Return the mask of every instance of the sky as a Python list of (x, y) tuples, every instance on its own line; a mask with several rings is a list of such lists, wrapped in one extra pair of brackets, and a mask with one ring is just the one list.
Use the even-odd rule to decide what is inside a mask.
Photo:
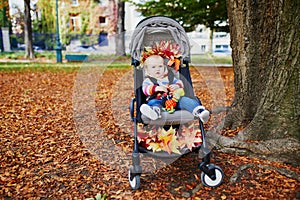
[(17, 9), (14, 9), (15, 5), (16, 6), (21, 10), (23, 11), (24, 9), (24, 1), (22, 0), (9, 0), (10, 12), (10, 14), (13, 14), (17, 12)]
[[(18, 7), (22, 12), (24, 9), (24, 0), (8, 0), (10, 9), (8, 10), (10, 10), (10, 14), (14, 14), (19, 10), (15, 9), (14, 8), (14, 7)], [(33, 5), (37, 3), (39, 1), (37, 0), (30, 0), (30, 4), (34, 4)]]

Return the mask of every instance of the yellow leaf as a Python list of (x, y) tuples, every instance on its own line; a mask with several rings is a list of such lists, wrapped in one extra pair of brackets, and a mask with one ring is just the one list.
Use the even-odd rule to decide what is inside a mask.
[(158, 143), (153, 142), (149, 143), (149, 145), (147, 149), (150, 150), (152, 149), (153, 152), (160, 151), (162, 150), (159, 143)]
[(178, 150), (180, 146), (180, 143), (178, 141), (176, 136), (174, 135), (173, 135), (172, 139), (169, 144), (168, 146), (171, 152), (178, 153), (176, 154), (181, 154), (179, 150)]
[(171, 132), (167, 131), (166, 131), (163, 129), (162, 128), (158, 135), (158, 139), (163, 142), (164, 147), (165, 146), (168, 146), (168, 144), (171, 140), (173, 135)]

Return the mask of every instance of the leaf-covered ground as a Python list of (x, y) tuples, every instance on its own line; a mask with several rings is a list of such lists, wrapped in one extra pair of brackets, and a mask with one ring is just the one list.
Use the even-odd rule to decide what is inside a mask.
[[(127, 168), (131, 160), (122, 162), (115, 160), (123, 152), (130, 155), (133, 143), (132, 132), (132, 124), (130, 120), (128, 106), (133, 93), (132, 71), (128, 69), (106, 69), (100, 77), (94, 90), (88, 94), (92, 98), (94, 113), (99, 123), (95, 129), (112, 144), (118, 147), (111, 151), (99, 141), (95, 140), (93, 154), (90, 146), (86, 145), (85, 137), (78, 133), (82, 125), (75, 121), (85, 117), (79, 115), (74, 107), (77, 95), (74, 89), (78, 76), (77, 71), (32, 71), (0, 72), (0, 174), (0, 199), (83, 199), (95, 196), (99, 193), (106, 194), (112, 199), (295, 199), (300, 198), (299, 167), (252, 158), (222, 153), (213, 151), (211, 161), (222, 168), (226, 174), (222, 185), (216, 188), (205, 187), (201, 184), (200, 171), (197, 167), (200, 161), (196, 153), (184, 155), (172, 163), (156, 170), (151, 170), (141, 176), (141, 188), (136, 191), (131, 190), (127, 178)], [(233, 72), (231, 68), (207, 68), (192, 69), (195, 91), (202, 101), (209, 109), (213, 109), (224, 102), (224, 106), (229, 106), (234, 93), (233, 84)], [(215, 127), (220, 123), (224, 113), (212, 115), (210, 122), (205, 126), (209, 129)], [(222, 131), (229, 136), (234, 135), (236, 131)], [(106, 152), (102, 149), (107, 149), (107, 156), (103, 156), (96, 152)], [(223, 80), (221, 86), (216, 80), (217, 76)], [(79, 105), (85, 108), (84, 102)], [(153, 165), (149, 161), (148, 166)], [(213, 87), (215, 92), (211, 93)]]

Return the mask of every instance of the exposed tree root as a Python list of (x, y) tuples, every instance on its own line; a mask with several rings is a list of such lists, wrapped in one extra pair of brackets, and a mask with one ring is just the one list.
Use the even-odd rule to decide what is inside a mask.
[(229, 111), (231, 107), (218, 107), (216, 108), (215, 108), (209, 112), (212, 114), (218, 114), (222, 112), (228, 112)]
[(233, 183), (238, 182), (241, 176), (243, 171), (249, 168), (253, 168), (254, 166), (254, 164), (246, 164), (241, 166), (240, 166), (236, 172), (230, 177), (230, 183)]
[(295, 179), (300, 182), (300, 174), (297, 173), (293, 171), (283, 168), (279, 168), (271, 166), (259, 165), (256, 166), (262, 169), (275, 170), (279, 173), (289, 178)]
[(253, 164), (246, 164), (241, 166), (240, 166), (236, 172), (230, 177), (230, 182), (233, 183), (238, 182), (243, 173), (243, 171), (249, 168), (252, 168), (257, 167), (263, 169), (274, 170), (281, 174), (289, 178), (296, 179), (294, 180), (300, 181), (300, 174), (297, 173), (293, 171), (282, 168), (279, 168), (271, 166), (262, 165), (258, 164), (259, 165)]
[(262, 158), (274, 161), (278, 161), (293, 164), (299, 166), (300, 164), (300, 143), (298, 140), (289, 138), (275, 139), (264, 141), (247, 141), (246, 138), (241, 137), (243, 134), (231, 138), (219, 135), (218, 133), (208, 132), (207, 139), (211, 146), (216, 146), (220, 151), (228, 153), (235, 153), (239, 155), (245, 155)]

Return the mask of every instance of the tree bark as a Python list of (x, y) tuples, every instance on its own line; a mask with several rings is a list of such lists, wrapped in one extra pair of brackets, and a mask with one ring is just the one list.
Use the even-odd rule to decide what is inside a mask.
[(124, 22), (125, 14), (125, 2), (122, 0), (118, 0), (118, 12), (117, 25), (117, 29), (116, 46), (116, 55), (119, 56), (124, 56), (126, 55), (125, 48), (125, 26)]
[(33, 49), (32, 28), (32, 24), (30, 10), (30, 0), (24, 0), (24, 5), (25, 9), (24, 10), (24, 21), (25, 19), (24, 27), (25, 51), (25, 58), (30, 59), (34, 59), (35, 57)]
[[(300, 50), (300, 16), (296, 13), (300, 13), (300, 5), (299, 1), (289, 0), (281, 1), (257, 0), (227, 0), (227, 5), (229, 20), (231, 37), (232, 55), (235, 78), (234, 82), (235, 90), (235, 97), (230, 111), (225, 120), (225, 126), (233, 128), (240, 126), (245, 126), (244, 130), (239, 133), (237, 138), (243, 141), (250, 140), (260, 141), (263, 148), (269, 148), (268, 156), (288, 162), (291, 161), (300, 165), (300, 141), (300, 60), (299, 56)], [(277, 148), (276, 153), (272, 145), (280, 145), (279, 141), (286, 142), (287, 139), (294, 142), (288, 148), (282, 142), (281, 146), (282, 154)], [(257, 150), (251, 149), (254, 153), (263, 154), (267, 152)], [(287, 148), (292, 151), (297, 152), (286, 152)], [(272, 143), (267, 141), (277, 141)], [(274, 154), (271, 153), (273, 148)]]

